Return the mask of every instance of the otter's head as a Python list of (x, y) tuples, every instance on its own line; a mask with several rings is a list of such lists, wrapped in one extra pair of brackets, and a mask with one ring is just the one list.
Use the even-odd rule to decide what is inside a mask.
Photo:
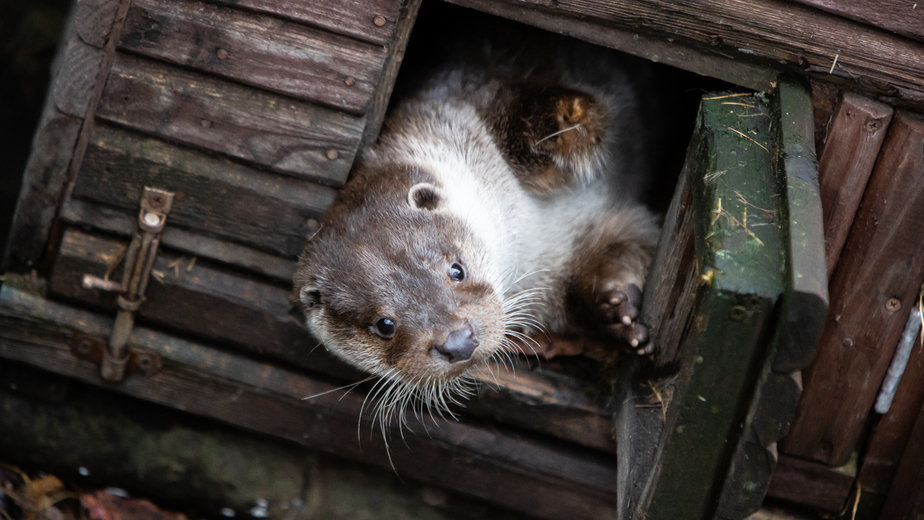
[(350, 364), (401, 386), (407, 393), (432, 404), (447, 397), (439, 394), (501, 349), (504, 338), (504, 315), (501, 296), (493, 282), (495, 270), (481, 243), (461, 219), (449, 212), (444, 188), (431, 183), (425, 172), (401, 166), (393, 166), (359, 173), (343, 190), (323, 218), (318, 233), (309, 240), (298, 265), (295, 286), (310, 331), (331, 351)]

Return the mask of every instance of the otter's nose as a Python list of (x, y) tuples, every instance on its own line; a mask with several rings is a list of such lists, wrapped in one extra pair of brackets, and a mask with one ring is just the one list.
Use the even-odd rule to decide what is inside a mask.
[(460, 329), (451, 332), (448, 336), (446, 342), (440, 345), (435, 345), (434, 349), (451, 363), (453, 363), (470, 359), (475, 349), (479, 344), (473, 328), (471, 324), (466, 322), (465, 326)]

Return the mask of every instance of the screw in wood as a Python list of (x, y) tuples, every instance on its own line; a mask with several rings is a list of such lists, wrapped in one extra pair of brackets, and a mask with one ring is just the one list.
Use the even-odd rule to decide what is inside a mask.
[(157, 226), (161, 221), (160, 216), (155, 213), (151, 212), (146, 212), (143, 217), (145, 224), (151, 227)]
[(77, 351), (81, 354), (86, 355), (90, 353), (92, 346), (91, 342), (87, 339), (83, 339), (78, 342), (77, 347)]
[(747, 314), (745, 307), (738, 305), (740, 306), (734, 306), (730, 311), (730, 317), (733, 321), (737, 321), (739, 322), (744, 320)]
[(887, 300), (885, 306), (886, 310), (893, 313), (901, 309), (901, 302), (898, 298), (892, 297)]
[(339, 152), (335, 150), (331, 149), (326, 151), (326, 158), (331, 161), (335, 160), (339, 158)]
[(876, 132), (880, 129), (881, 125), (880, 121), (876, 119), (870, 119), (866, 121), (865, 126), (866, 131), (871, 134)]
[(375, 26), (381, 27), (385, 25), (387, 21), (385, 17), (381, 15), (377, 15), (373, 18), (373, 22)]
[(217, 57), (221, 60), (224, 60), (228, 58), (230, 54), (228, 51), (222, 48), (219, 48), (216, 52)]
[(344, 83), (348, 86), (352, 86), (354, 85), (356, 81), (355, 78), (351, 77), (347, 77), (346, 79), (345, 77)]

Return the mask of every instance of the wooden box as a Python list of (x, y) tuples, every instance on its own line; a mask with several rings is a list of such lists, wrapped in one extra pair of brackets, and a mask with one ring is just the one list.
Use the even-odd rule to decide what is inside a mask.
[[(540, 518), (744, 518), (769, 495), (828, 511), (844, 505), (855, 483), (873, 491), (866, 509), (871, 516), (884, 507), (905, 515), (922, 504), (895, 487), (913, 481), (923, 452), (915, 442), (924, 394), (911, 381), (924, 375), (924, 358), (914, 352), (890, 414), (872, 429), (866, 458), (850, 476), (833, 468), (858, 447), (872, 404), (924, 275), (921, 233), (924, 162), (924, 85), (921, 10), (901, 11), (897, 1), (873, 13), (860, 2), (705, 2), (453, 0), (453, 4), (528, 23), (731, 83), (741, 91), (706, 95), (669, 212), (643, 310), (662, 349), (655, 360), (620, 363), (615, 388), (600, 387), (581, 361), (528, 365), (501, 373), (461, 410), (461, 421), (425, 421), (406, 434), (355, 436), (368, 385), (352, 393), (330, 391), (365, 377), (332, 358), (309, 337), (289, 302), (295, 255), (348, 174), (358, 150), (375, 139), (420, 6), (420, 0), (262, 1), (82, 0), (75, 4), (27, 171), (6, 258), (8, 276), (0, 294), (0, 357), (369, 465), (392, 468), (404, 477)], [(152, 205), (162, 230), (143, 300), (136, 312), (119, 303), (123, 270), (133, 257), (129, 243)], [(125, 347), (130, 357), (123, 377), (99, 375), (117, 315), (134, 320)], [(801, 370), (812, 358), (817, 343), (820, 355), (806, 374), (803, 406), (794, 413), (802, 388)], [(780, 455), (776, 444), (796, 421)]]

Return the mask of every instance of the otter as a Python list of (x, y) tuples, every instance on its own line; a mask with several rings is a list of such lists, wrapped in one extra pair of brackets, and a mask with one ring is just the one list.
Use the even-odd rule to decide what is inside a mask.
[(441, 410), (469, 389), (476, 368), (515, 352), (542, 351), (557, 344), (544, 336), (561, 337), (560, 344), (577, 344), (582, 337), (608, 342), (640, 356), (654, 352), (646, 326), (638, 321), (641, 292), (659, 233), (657, 218), (640, 200), (652, 176), (650, 143), (641, 104), (643, 71), (623, 58), (590, 45), (564, 39), (507, 46), (488, 41), (472, 44), (458, 57), (446, 58), (390, 109), (377, 143), (360, 156), (351, 178), (325, 213), (299, 259), (294, 285), (310, 331), (326, 348), (349, 363), (380, 378), (380, 392), (389, 404), (424, 406)]

